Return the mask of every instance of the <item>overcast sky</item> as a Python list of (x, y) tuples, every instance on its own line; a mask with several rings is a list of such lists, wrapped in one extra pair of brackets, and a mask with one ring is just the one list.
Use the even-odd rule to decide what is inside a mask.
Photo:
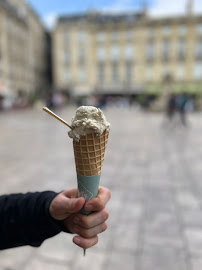
[[(30, 2), (33, 7), (42, 18), (45, 23), (50, 27), (53, 25), (55, 20), (58, 15), (70, 14), (75, 13), (80, 13), (88, 11), (90, 9), (94, 9), (102, 11), (117, 12), (126, 11), (130, 11), (132, 10), (137, 11), (140, 9), (141, 3), (146, 2), (148, 7), (149, 13), (154, 16), (176, 15), (185, 13), (186, 2), (191, 0), (168, 0), (170, 1), (162, 0), (98, 0), (63, 0), (27, 0), (27, 2)], [(202, 0), (193, 0), (193, 9), (195, 13), (202, 13)]]

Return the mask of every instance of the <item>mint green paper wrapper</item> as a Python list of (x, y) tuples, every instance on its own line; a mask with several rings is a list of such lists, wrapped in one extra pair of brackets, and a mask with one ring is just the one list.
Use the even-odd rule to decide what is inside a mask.
[[(78, 174), (77, 175), (78, 193), (78, 197), (84, 197), (86, 202), (96, 197), (97, 197), (99, 184), (100, 180), (101, 174), (94, 176), (85, 176)], [(85, 211), (83, 207), (80, 212), (80, 213), (86, 215), (88, 215), (92, 212)]]

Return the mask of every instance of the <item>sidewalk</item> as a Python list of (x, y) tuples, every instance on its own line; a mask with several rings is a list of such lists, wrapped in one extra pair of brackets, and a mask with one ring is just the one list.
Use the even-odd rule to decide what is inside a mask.
[[(181, 127), (166, 130), (162, 128), (162, 115), (136, 112), (125, 109), (107, 109), (105, 113), (111, 125), (111, 131), (102, 172), (101, 184), (109, 188), (113, 194), (108, 207), (110, 214), (107, 231), (99, 236), (100, 241), (98, 245), (86, 251), (88, 256), (83, 257), (83, 250), (71, 243), (72, 235), (62, 233), (54, 238), (45, 241), (40, 248), (24, 247), (7, 250), (0, 252), (0, 270), (80, 270), (84, 269), (93, 270), (120, 270), (202, 270), (202, 164), (202, 129), (201, 114), (194, 114), (189, 117), (191, 127), (185, 128)], [(1, 194), (6, 193), (49, 190), (59, 191), (76, 185), (76, 177), (72, 145), (72, 141), (67, 135), (67, 128), (59, 122), (42, 111), (27, 110), (14, 113), (6, 113), (0, 114), (0, 162)], [(70, 122), (74, 109), (71, 108), (57, 112), (61, 117)]]

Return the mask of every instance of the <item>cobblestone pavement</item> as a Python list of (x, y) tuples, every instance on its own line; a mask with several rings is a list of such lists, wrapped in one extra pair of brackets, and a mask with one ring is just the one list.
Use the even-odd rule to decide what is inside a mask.
[[(0, 270), (56, 270), (80, 270), (85, 269), (92, 270), (111, 269), (142, 270), (202, 270), (202, 264), (202, 164), (202, 129), (201, 114), (193, 114), (189, 116), (189, 127), (163, 127), (163, 116), (156, 114), (141, 113), (134, 110), (111, 108), (105, 111), (108, 120), (111, 124), (111, 131), (102, 173), (101, 183), (112, 190), (112, 198), (108, 206), (110, 213), (107, 231), (100, 235), (100, 243), (87, 251), (87, 256), (83, 258), (83, 250), (71, 243), (72, 235), (62, 233), (44, 242), (40, 248), (24, 247), (7, 250), (0, 252)], [(76, 185), (76, 177), (72, 145), (72, 141), (66, 136), (67, 128), (42, 111), (27, 110), (0, 114), (0, 167), (1, 193), (52, 190), (58, 191)], [(75, 107), (56, 111), (67, 121), (71, 119)]]

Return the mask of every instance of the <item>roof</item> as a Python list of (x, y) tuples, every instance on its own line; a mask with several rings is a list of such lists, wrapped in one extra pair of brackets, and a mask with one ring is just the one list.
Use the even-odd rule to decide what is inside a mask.
[(13, 16), (24, 23), (26, 23), (25, 17), (22, 14), (16, 7), (12, 5), (6, 0), (0, 0), (0, 8), (2, 8), (9, 12)]
[(92, 11), (94, 12), (90, 12), (81, 14), (74, 14), (63, 16), (58, 17), (58, 19), (57, 23), (60, 24), (80, 22), (90, 22), (99, 24), (103, 24), (111, 22), (125, 22), (130, 24), (131, 23), (142, 22), (142, 19), (144, 19), (143, 22), (147, 24), (157, 24), (161, 23), (165, 24), (169, 23), (176, 22), (176, 21), (182, 23), (188, 21), (186, 20), (202, 21), (202, 14), (200, 14), (194, 15), (190, 17), (185, 14), (183, 15), (173, 16), (157, 17), (153, 17), (148, 15), (144, 12), (114, 13), (104, 12), (100, 12)]
[(79, 14), (75, 14), (63, 16), (58, 17), (58, 23), (68, 23), (75, 22), (86, 21), (98, 23), (102, 24), (103, 23), (114, 22), (118, 22), (122, 21), (127, 22), (133, 22), (138, 20), (144, 16), (146, 14), (142, 12), (136, 13), (138, 12), (125, 13), (121, 13), (93, 12), (88, 12), (90, 13)]

